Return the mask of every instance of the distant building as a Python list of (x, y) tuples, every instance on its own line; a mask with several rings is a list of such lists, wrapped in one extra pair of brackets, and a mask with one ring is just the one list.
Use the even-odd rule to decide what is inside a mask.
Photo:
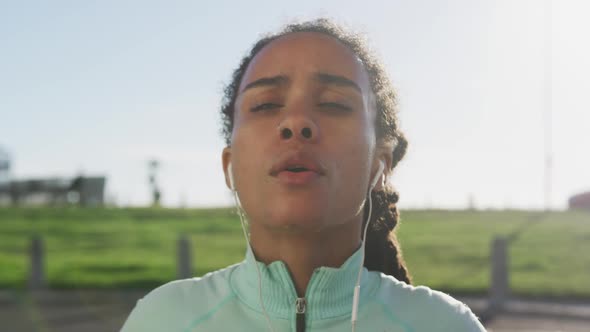
[(571, 197), (570, 196), (569, 203), (569, 209), (581, 209), (590, 210), (590, 191), (584, 193), (578, 194)]
[(104, 196), (106, 177), (89, 177), (79, 176), (72, 179), (56, 178), (14, 180), (0, 182), (0, 205), (62, 205), (75, 204), (83, 206), (100, 206), (104, 205)]

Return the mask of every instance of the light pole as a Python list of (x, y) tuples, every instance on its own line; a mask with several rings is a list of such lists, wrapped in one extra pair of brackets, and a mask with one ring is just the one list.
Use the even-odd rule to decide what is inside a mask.
[(544, 162), (544, 207), (547, 212), (551, 209), (552, 175), (553, 160), (552, 151), (552, 0), (545, 0), (545, 15), (544, 26), (545, 30), (544, 70), (544, 81), (545, 85), (544, 90)]
[(157, 172), (161, 163), (157, 159), (153, 159), (148, 162), (148, 168), (149, 172), (148, 179), (152, 192), (152, 207), (159, 207), (161, 198), (161, 191), (157, 179)]

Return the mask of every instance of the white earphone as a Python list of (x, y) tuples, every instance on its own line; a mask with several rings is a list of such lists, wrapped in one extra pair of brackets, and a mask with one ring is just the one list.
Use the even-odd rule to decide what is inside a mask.
[[(370, 192), (374, 188), (382, 175), (385, 166), (383, 160), (380, 160), (379, 163), (378, 170), (375, 175), (371, 182), (371, 184), (369, 190)], [(234, 180), (232, 166), (231, 161), (228, 165), (229, 180), (230, 184), (230, 188), (232, 191), (236, 191), (234, 183)]]
[(228, 169), (230, 185), (230, 189), (233, 191), (235, 191), (234, 182), (232, 167), (231, 161), (228, 165)]
[(370, 187), (368, 191), (369, 209), (368, 215), (366, 220), (365, 225), (362, 244), (362, 258), (358, 273), (357, 280), (354, 290), (353, 295), (353, 301), (351, 315), (351, 322), (352, 332), (355, 332), (358, 311), (358, 307), (360, 294), (360, 285), (362, 273), (363, 268), (365, 259), (365, 248), (367, 232), (369, 223), (371, 219), (372, 209), (372, 202), (371, 193), (372, 191), (383, 174), (385, 164), (383, 160), (379, 160), (379, 168), (371, 182)]
[(375, 175), (371, 182), (371, 185), (369, 191), (372, 191), (381, 177), (383, 173), (385, 166), (384, 167), (384, 162), (383, 160), (379, 160), (379, 166), (378, 170)]

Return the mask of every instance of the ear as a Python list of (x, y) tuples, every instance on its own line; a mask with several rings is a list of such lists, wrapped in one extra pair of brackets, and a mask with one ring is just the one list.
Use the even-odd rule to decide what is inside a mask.
[(228, 189), (233, 190), (231, 185), (229, 165), (231, 164), (231, 147), (228, 146), (223, 149), (222, 154), (222, 165), (225, 178), (226, 185)]
[(391, 174), (392, 170), (391, 168), (393, 160), (393, 143), (380, 143), (376, 150), (375, 159), (373, 163), (373, 177), (377, 171), (379, 167), (379, 161), (382, 161), (384, 164), (384, 168), (382, 173), (373, 190), (376, 191), (382, 191), (385, 187), (388, 180)]

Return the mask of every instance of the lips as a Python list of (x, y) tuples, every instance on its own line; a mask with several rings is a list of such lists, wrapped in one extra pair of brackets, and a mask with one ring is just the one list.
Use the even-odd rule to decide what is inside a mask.
[(301, 152), (289, 152), (277, 160), (273, 165), (270, 171), (270, 175), (277, 178), (281, 182), (288, 185), (302, 185), (309, 184), (325, 174), (324, 168), (319, 161), (309, 154)]
[(301, 152), (293, 152), (287, 154), (275, 162), (271, 168), (270, 173), (271, 176), (277, 176), (279, 173), (284, 172), (298, 173), (311, 172), (316, 173), (319, 175), (324, 175), (324, 171), (323, 168), (319, 162), (309, 154)]

